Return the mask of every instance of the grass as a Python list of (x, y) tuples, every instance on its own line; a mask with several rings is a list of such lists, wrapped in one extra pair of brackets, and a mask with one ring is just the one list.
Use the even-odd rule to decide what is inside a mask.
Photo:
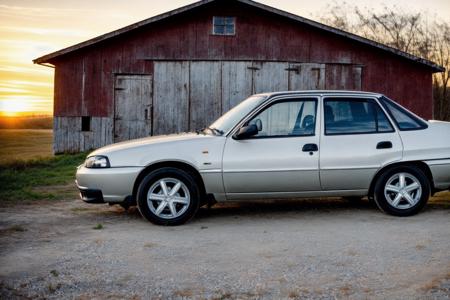
[(27, 160), (12, 160), (6, 163), (0, 163), (0, 180), (1, 184), (0, 191), (0, 202), (36, 200), (43, 199), (58, 199), (70, 197), (74, 197), (77, 193), (76, 188), (67, 186), (73, 184), (76, 167), (84, 160), (86, 153), (71, 155), (66, 154), (53, 157)]
[(0, 203), (16, 201), (23, 201), (47, 199), (63, 199), (74, 198), (78, 192), (73, 185), (76, 168), (84, 159), (87, 153), (82, 153), (74, 155), (62, 155), (54, 156), (52, 152), (52, 145), (53, 135), (51, 130), (10, 129), (0, 130)]
[(92, 229), (97, 230), (101, 230), (105, 227), (101, 224), (99, 222), (97, 225), (92, 228)]
[(7, 163), (11, 161), (18, 161), (16, 160), (25, 161), (30, 159), (43, 158), (48, 158), (53, 156), (52, 151), (52, 146), (53, 134), (51, 130), (41, 130), (19, 129), (0, 129), (0, 164)]
[(11, 231), (20, 232), (24, 232), (28, 230), (20, 225), (14, 225), (10, 227), (9, 230)]

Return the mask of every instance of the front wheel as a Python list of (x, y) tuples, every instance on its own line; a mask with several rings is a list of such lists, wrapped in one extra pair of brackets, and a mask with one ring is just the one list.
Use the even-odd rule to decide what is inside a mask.
[(192, 218), (198, 210), (200, 201), (200, 195), (198, 187), (193, 177), (188, 172), (175, 168), (167, 168), (157, 169), (150, 173), (144, 178), (139, 186), (137, 194), (137, 202), (139, 211), (146, 219), (155, 224), (160, 225), (180, 225), (186, 222)]
[(428, 179), (422, 170), (414, 166), (399, 166), (388, 170), (379, 177), (375, 186), (374, 200), (378, 207), (383, 211), (389, 214), (397, 216), (410, 216), (416, 214), (423, 209), (427, 202), (430, 195), (430, 184)]

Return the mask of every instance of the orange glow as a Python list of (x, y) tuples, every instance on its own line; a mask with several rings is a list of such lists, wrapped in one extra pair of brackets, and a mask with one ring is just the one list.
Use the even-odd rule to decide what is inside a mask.
[(9, 116), (16, 116), (20, 113), (22, 112), (29, 111), (31, 107), (29, 103), (24, 100), (20, 100), (18, 101), (3, 101), (1, 104), (1, 110), (4, 115)]

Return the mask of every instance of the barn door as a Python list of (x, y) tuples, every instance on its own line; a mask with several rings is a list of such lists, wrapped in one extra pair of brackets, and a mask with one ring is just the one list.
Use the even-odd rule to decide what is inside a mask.
[(114, 125), (114, 142), (118, 142), (133, 139), (144, 137), (148, 136), (152, 134), (152, 78), (148, 75), (116, 75), (115, 80), (115, 89), (114, 98), (115, 102)]
[(288, 91), (288, 63), (272, 62), (255, 62), (252, 67), (254, 71), (253, 78), (253, 94), (261, 93), (283, 91)]
[(190, 74), (189, 70), (190, 64), (188, 61), (177, 61), (175, 62), (155, 62), (154, 67), (154, 121), (155, 127), (153, 131), (154, 135), (177, 133), (189, 130), (189, 85), (190, 87), (189, 78)]
[(362, 67), (353, 65), (333, 64), (327, 64), (326, 69), (325, 88), (329, 90), (362, 90)]
[(253, 94), (252, 85), (252, 79), (253, 71), (251, 62), (238, 62), (226, 61), (222, 63), (222, 114), (226, 112), (235, 106), (248, 97)]
[(289, 90), (293, 91), (298, 90), (316, 90), (325, 88), (325, 64), (307, 63), (303, 63), (301, 64), (290, 64), (288, 69), (289, 73)]
[(192, 131), (203, 128), (210, 124), (222, 114), (221, 93), (221, 62), (199, 61), (190, 63), (190, 111), (189, 130)]

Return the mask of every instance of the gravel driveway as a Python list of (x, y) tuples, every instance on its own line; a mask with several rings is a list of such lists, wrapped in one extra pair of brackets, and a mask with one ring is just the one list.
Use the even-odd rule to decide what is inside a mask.
[(352, 204), (339, 199), (293, 201), (232, 203), (218, 205), (210, 210), (202, 209), (199, 216), (186, 225), (178, 227), (163, 227), (155, 226), (143, 220), (135, 208), (126, 213), (122, 208), (103, 205), (90, 205), (77, 201), (44, 202), (35, 204), (0, 208), (0, 299), (30, 298), (122, 299), (218, 299), (373, 298), (423, 298), (450, 299), (450, 201), (430, 205), (428, 209), (417, 216), (406, 218), (391, 217), (381, 213), (366, 202)]

